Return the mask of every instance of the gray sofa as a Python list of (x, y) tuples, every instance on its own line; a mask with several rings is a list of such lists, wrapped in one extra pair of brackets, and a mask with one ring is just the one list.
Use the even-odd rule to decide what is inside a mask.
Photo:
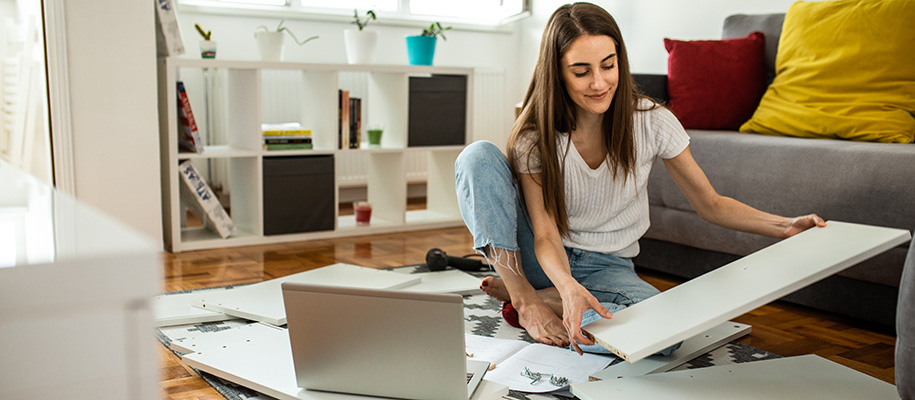
[[(728, 131), (689, 130), (693, 155), (719, 193), (736, 199), (762, 210), (785, 216), (794, 216), (815, 213), (827, 219), (912, 230), (915, 225), (915, 180), (911, 177), (915, 168), (915, 144), (886, 144), (757, 135)], [(634, 261), (638, 267), (667, 273), (686, 278), (692, 278), (775, 243), (776, 239), (727, 230), (702, 220), (676, 186), (660, 160), (653, 169), (648, 184), (651, 226), (641, 242), (641, 253)], [(894, 326), (900, 279), (908, 247), (901, 246), (787, 296), (783, 300), (880, 324), (889, 327)], [(725, 21), (723, 38), (742, 37), (753, 31), (761, 31), (765, 34), (767, 71), (773, 76), (776, 47), (784, 14), (750, 16), (736, 14)], [(667, 100), (665, 75), (635, 75), (636, 83), (643, 92), (663, 102)]]

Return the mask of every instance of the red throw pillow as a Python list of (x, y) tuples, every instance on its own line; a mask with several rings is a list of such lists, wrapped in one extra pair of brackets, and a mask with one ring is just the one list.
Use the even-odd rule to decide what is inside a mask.
[(668, 81), (669, 107), (686, 129), (713, 129), (736, 130), (752, 116), (766, 88), (764, 35), (760, 32), (752, 32), (747, 37), (719, 40), (681, 41), (664, 38), (664, 44), (669, 54)]

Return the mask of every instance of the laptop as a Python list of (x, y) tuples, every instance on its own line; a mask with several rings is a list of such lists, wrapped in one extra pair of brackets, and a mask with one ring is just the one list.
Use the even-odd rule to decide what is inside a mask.
[(462, 296), (454, 294), (437, 294), (311, 285), (284, 281), (282, 288), (297, 385), (305, 389), (394, 398), (434, 400), (466, 400), (470, 398), (489, 366), (488, 362), (467, 359), (464, 338), (464, 322)]

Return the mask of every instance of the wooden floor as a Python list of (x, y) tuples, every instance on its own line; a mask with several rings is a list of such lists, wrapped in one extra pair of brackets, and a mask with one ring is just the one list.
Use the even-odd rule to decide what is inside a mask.
[[(258, 282), (340, 262), (370, 267), (388, 267), (422, 263), (427, 250), (436, 246), (454, 257), (472, 253), (472, 239), (465, 228), (447, 229), (258, 246), (169, 254), (164, 255), (164, 291), (169, 291)], [(738, 341), (745, 344), (785, 356), (816, 354), (894, 384), (894, 333), (883, 327), (879, 327), (802, 307), (776, 302), (739, 317), (735, 321), (752, 325), (752, 333)], [(220, 395), (163, 346), (158, 346), (160, 350), (162, 396), (166, 399), (221, 399)], [(660, 289), (665, 290), (681, 282), (676, 278), (642, 271), (643, 278)]]

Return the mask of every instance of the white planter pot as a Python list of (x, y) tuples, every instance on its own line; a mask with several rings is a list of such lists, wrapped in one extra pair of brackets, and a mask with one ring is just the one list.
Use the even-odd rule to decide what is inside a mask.
[(356, 29), (348, 29), (344, 31), (344, 40), (348, 64), (369, 64), (374, 62), (378, 38), (378, 32), (374, 31), (364, 30), (360, 31)]
[(261, 59), (265, 61), (282, 61), (284, 50), (285, 32), (256, 32), (256, 38), (261, 56)]

